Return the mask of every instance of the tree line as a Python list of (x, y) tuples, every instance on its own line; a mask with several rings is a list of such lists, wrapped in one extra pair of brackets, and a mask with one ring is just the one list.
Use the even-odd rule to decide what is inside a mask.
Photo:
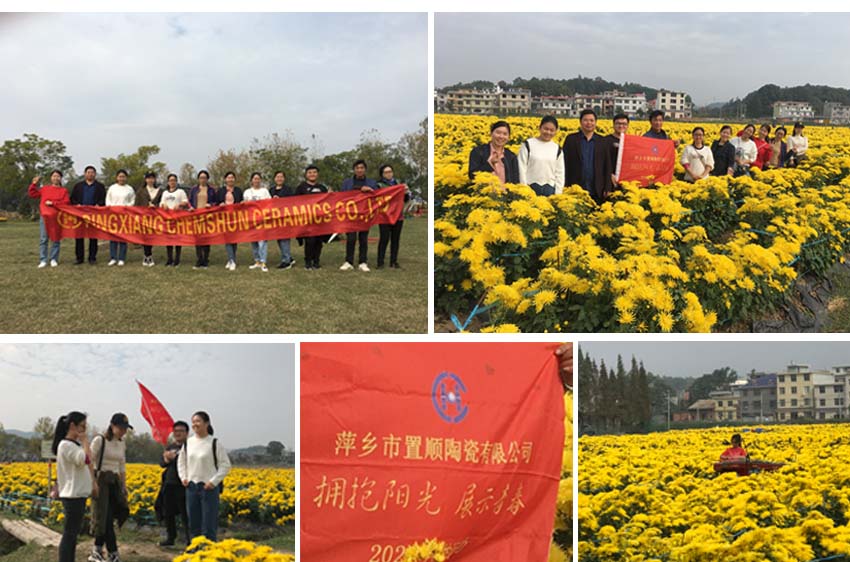
[(600, 94), (605, 91), (618, 90), (630, 93), (645, 93), (647, 100), (655, 99), (658, 89), (631, 82), (619, 83), (606, 80), (600, 77), (590, 78), (579, 75), (575, 78), (563, 79), (534, 77), (527, 79), (520, 77), (515, 78), (510, 82), (503, 81), (495, 82), (479, 80), (464, 83), (462, 82), (438, 89), (444, 93), (451, 90), (462, 89), (492, 89), (498, 86), (504, 89), (513, 88), (530, 90), (533, 96), (573, 96), (578, 93), (589, 95)]
[[(294, 186), (301, 182), (304, 168), (309, 164), (316, 164), (321, 170), (320, 181), (333, 189), (338, 189), (344, 178), (351, 175), (353, 161), (363, 159), (371, 166), (367, 173), (375, 177), (379, 165), (386, 163), (393, 166), (396, 178), (407, 183), (414, 195), (427, 199), (428, 172), (428, 124), (425, 118), (416, 131), (405, 134), (397, 142), (387, 142), (376, 129), (365, 131), (354, 149), (332, 154), (323, 154), (320, 140), (314, 137), (310, 148), (299, 143), (291, 132), (277, 133), (254, 139), (247, 148), (220, 149), (202, 168), (190, 163), (184, 163), (176, 170), (169, 170), (166, 164), (155, 159), (161, 148), (156, 145), (143, 145), (133, 153), (101, 158), (97, 175), (106, 186), (111, 185), (119, 168), (128, 171), (128, 185), (138, 187), (144, 184), (144, 173), (152, 170), (164, 185), (167, 173), (176, 173), (180, 187), (195, 186), (197, 172), (201, 169), (209, 170), (211, 185), (222, 185), (225, 172), (233, 170), (240, 185), (247, 186), (250, 173), (257, 171), (270, 180), (276, 170), (283, 170), (287, 175), (287, 184)], [(57, 169), (63, 172), (63, 185), (70, 186), (82, 179), (82, 170), (77, 170), (62, 141), (47, 139), (28, 133), (21, 138), (6, 140), (0, 147), (0, 209), (30, 216), (37, 212), (38, 202), (27, 197), (26, 188), (34, 176), (49, 177), (50, 170)]]

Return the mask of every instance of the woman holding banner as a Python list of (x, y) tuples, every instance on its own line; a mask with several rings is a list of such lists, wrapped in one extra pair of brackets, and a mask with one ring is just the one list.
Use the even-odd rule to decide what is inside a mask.
[(56, 455), (57, 471), (57, 482), (55, 492), (51, 490), (51, 496), (61, 500), (64, 516), (62, 538), (59, 545), (58, 554), (58, 562), (74, 562), (78, 537), (82, 528), (86, 507), (87, 498), (91, 496), (98, 497), (98, 486), (94, 483), (91, 459), (92, 457), (87, 434), (87, 416), (81, 412), (73, 411), (66, 415), (62, 415), (57, 422), (52, 445), (52, 452)]
[(222, 482), (232, 468), (227, 452), (213, 435), (214, 431), (208, 414), (201, 410), (192, 415), (192, 427), (194, 434), (188, 438), (178, 459), (178, 472), (181, 482), (186, 489), (186, 500), (191, 539), (201, 535), (215, 542), (217, 535), (220, 493), (223, 488)]
[[(244, 201), (256, 201), (272, 199), (268, 189), (261, 185), (262, 177), (260, 173), (254, 172), (250, 177), (251, 187), (244, 192)], [(249, 269), (259, 269), (263, 272), (268, 272), (267, 263), (267, 240), (251, 242), (252, 251), (254, 259), (254, 263)]]
[[(120, 169), (116, 175), (116, 182), (108, 188), (106, 196), (106, 206), (131, 206), (135, 205), (136, 197), (136, 193), (132, 186), (127, 184), (128, 174), (126, 170)], [(118, 265), (120, 267), (125, 265), (128, 244), (124, 242), (109, 241), (110, 260), (107, 265), (110, 266)]]
[[(38, 268), (45, 268), (48, 264), (48, 245), (50, 241), (46, 229), (46, 224), (43, 217), (47, 208), (59, 204), (67, 204), (71, 201), (68, 192), (61, 184), (62, 174), (59, 170), (52, 170), (51, 175), (51, 184), (39, 188), (40, 176), (34, 177), (28, 189), (29, 198), (40, 199), (39, 209), (40, 213), (40, 238), (39, 242), (40, 258)], [(58, 266), (58, 259), (62, 240), (53, 241), (49, 254), (50, 266), (54, 267)]]
[[(91, 534), (95, 536), (95, 542), (91, 553), (88, 562), (119, 562), (118, 547), (114, 524), (117, 519), (120, 528), (130, 515), (127, 501), (126, 474), (126, 445), (123, 439), (129, 429), (133, 429), (124, 413), (117, 413), (112, 416), (106, 434), (96, 436), (92, 441), (91, 452), (94, 465), (94, 473), (99, 495), (92, 503)], [(108, 553), (108, 558), (104, 558), (103, 553), (104, 544)]]
[[(323, 244), (326, 240), (326, 236), (307, 236), (298, 240), (303, 240), (305, 251), (305, 270), (315, 270), (320, 269), (320, 258)], [(300, 184), (296, 189), (295, 195), (302, 195), (328, 193), (329, 189), (324, 185), (319, 182), (319, 168), (314, 165), (310, 165), (305, 168), (305, 181)]]
[[(183, 189), (178, 188), (178, 180), (177, 175), (172, 173), (167, 176), (167, 189), (162, 192), (160, 199), (160, 207), (170, 210), (188, 209), (189, 205), (188, 197)], [(179, 266), (182, 250), (182, 246), (166, 246), (167, 260), (166, 265), (175, 267)]]
[[(215, 189), (208, 185), (209, 177), (209, 172), (205, 170), (201, 170), (197, 175), (198, 185), (192, 188), (189, 197), (191, 209), (204, 209), (210, 207), (215, 206), (217, 202)], [(205, 269), (209, 267), (209, 263), (210, 245), (195, 245), (197, 261), (193, 269)]]
[[(400, 242), (400, 236), (404, 220), (404, 209), (398, 220), (392, 224), (379, 224), (379, 237), (377, 257), (377, 268), (381, 270), (384, 266), (387, 246), (390, 245), (390, 268), (401, 269), (398, 261), (398, 257)], [(378, 171), (379, 177), (376, 184), (379, 189), (400, 184), (394, 177), (394, 172), (392, 166), (388, 164), (384, 164), (379, 167)], [(404, 198), (406, 204), (410, 198), (409, 189), (406, 188)]]
[[(136, 190), (135, 206), (149, 208), (154, 208), (158, 206), (161, 193), (160, 189), (156, 184), (156, 174), (149, 170), (144, 176), (145, 185)], [(152, 245), (143, 245), (144, 258), (142, 263), (143, 267), (151, 267), (155, 265), (152, 254)]]
[[(228, 171), (224, 177), (225, 186), (219, 194), (218, 201), (219, 205), (230, 205), (243, 202), (243, 194), (242, 189), (235, 185), (236, 177), (233, 171)], [(238, 244), (234, 243), (226, 243), (225, 247), (228, 258), (225, 268), (233, 272), (236, 268), (236, 257)]]

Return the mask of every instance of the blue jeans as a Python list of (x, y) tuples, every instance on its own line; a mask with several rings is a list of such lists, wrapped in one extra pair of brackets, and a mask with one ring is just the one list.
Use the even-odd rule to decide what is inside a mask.
[(281, 256), (281, 263), (287, 263), (292, 261), (291, 252), (290, 239), (282, 239), (277, 241), (280, 250)]
[(541, 185), (533, 182), (530, 186), (534, 191), (536, 195), (541, 196), (551, 196), (555, 194), (555, 188), (548, 184)]
[(125, 261), (127, 252), (128, 244), (125, 242), (118, 242), (110, 241), (109, 244), (110, 259), (113, 260)]
[(237, 244), (228, 244), (230, 243), (224, 245), (227, 253), (228, 260), (236, 263)]
[(251, 242), (253, 257), (255, 262), (259, 262), (266, 263), (268, 250), (267, 241), (263, 240), (264, 241)]
[(219, 510), (219, 491), (218, 486), (211, 490), (204, 490), (204, 483), (190, 482), (186, 490), (186, 503), (189, 522), (190, 538), (194, 538), (201, 535), (214, 542), (216, 541)]
[[(39, 253), (41, 262), (48, 262), (48, 245), (50, 241), (46, 230), (46, 226), (43, 217), (40, 220), (40, 230)], [(54, 241), (50, 249), (49, 256), (50, 260), (58, 260), (60, 249), (61, 241)]]

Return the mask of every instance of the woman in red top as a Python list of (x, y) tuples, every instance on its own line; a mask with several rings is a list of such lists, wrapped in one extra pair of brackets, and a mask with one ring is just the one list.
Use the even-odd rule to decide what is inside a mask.
[[(49, 240), (44, 219), (44, 215), (48, 208), (58, 204), (70, 204), (69, 192), (61, 186), (62, 174), (59, 170), (52, 170), (51, 175), (51, 184), (39, 188), (40, 176), (34, 177), (28, 191), (29, 197), (40, 200), (40, 240), (39, 244), (40, 252), (40, 260), (38, 268), (45, 268), (48, 264), (48, 244)], [(54, 241), (49, 253), (50, 267), (57, 267), (61, 241)]]
[(742, 446), (742, 439), (740, 434), (734, 434), (731, 439), (732, 446), (728, 448), (721, 454), (720, 459), (722, 461), (728, 461), (745, 460), (748, 455), (746, 451)]
[(765, 124), (760, 127), (758, 136), (753, 138), (757, 148), (757, 157), (751, 166), (763, 170), (765, 166), (770, 160), (772, 155), (773, 149), (769, 141), (769, 135), (771, 128), (769, 125)]

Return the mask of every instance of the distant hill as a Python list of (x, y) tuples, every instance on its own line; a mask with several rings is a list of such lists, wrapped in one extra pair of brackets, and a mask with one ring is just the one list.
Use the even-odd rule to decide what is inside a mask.
[(17, 436), (26, 439), (30, 439), (38, 436), (39, 435), (33, 432), (29, 432), (18, 430), (11, 429), (7, 429), (4, 431), (8, 434)]
[(520, 77), (515, 78), (512, 82), (501, 81), (497, 83), (480, 80), (456, 84), (437, 89), (442, 93), (450, 90), (471, 88), (480, 89), (492, 89), (497, 85), (503, 88), (522, 88), (531, 90), (533, 96), (545, 95), (552, 96), (571, 96), (577, 93), (584, 94), (599, 94), (604, 91), (619, 90), (634, 93), (645, 92), (647, 100), (655, 99), (658, 89), (631, 82), (621, 83), (611, 82), (600, 77), (590, 78), (580, 76), (568, 79), (540, 78), (534, 77), (527, 79)]
[(732, 116), (739, 116), (753, 118), (772, 118), (773, 114), (772, 104), (778, 101), (795, 101), (811, 103), (816, 115), (823, 115), (824, 102), (838, 102), (843, 104), (850, 105), (850, 89), (840, 88), (823, 85), (806, 84), (801, 86), (781, 87), (774, 84), (767, 84), (741, 98), (735, 98), (719, 106), (716, 104), (695, 108), (695, 116), (711, 117)]

